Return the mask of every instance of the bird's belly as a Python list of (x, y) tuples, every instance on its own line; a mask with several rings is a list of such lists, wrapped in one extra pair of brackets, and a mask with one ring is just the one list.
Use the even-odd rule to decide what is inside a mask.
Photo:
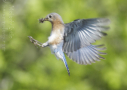
[(60, 43), (56, 45), (50, 45), (50, 49), (53, 55), (54, 53), (57, 59), (62, 59), (63, 55), (62, 46), (63, 46), (63, 42)]
[(50, 49), (53, 54), (54, 54), (56, 49), (57, 49), (57, 45), (50, 45)]

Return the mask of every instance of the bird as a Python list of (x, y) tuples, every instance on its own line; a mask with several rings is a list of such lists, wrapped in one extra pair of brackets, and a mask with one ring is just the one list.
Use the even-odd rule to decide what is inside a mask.
[(100, 18), (82, 19), (77, 19), (69, 23), (64, 23), (61, 16), (57, 13), (50, 13), (44, 18), (39, 19), (39, 22), (42, 23), (46, 21), (47, 21), (51, 22), (52, 28), (50, 36), (48, 37), (48, 41), (42, 44), (42, 47), (50, 47), (51, 52), (55, 55), (57, 59), (59, 59), (63, 61), (67, 70), (69, 77), (70, 75), (70, 73), (68, 65), (64, 54), (65, 54), (71, 59), (77, 63), (80, 64), (88, 65), (87, 64), (95, 63), (95, 61), (100, 61), (100, 59), (106, 59), (99, 55), (104, 55), (107, 53), (101, 52), (107, 48), (101, 46), (105, 46), (103, 44), (101, 45), (95, 45), (91, 44), (93, 43), (97, 40), (98, 40), (104, 36), (108, 35), (104, 32), (109, 29), (110, 20), (106, 18)]

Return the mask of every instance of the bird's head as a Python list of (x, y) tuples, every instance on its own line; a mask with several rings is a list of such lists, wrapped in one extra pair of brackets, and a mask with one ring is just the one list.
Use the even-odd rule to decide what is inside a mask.
[(63, 21), (60, 15), (56, 13), (51, 13), (49, 14), (44, 18), (39, 19), (39, 22), (42, 23), (45, 21), (48, 21), (52, 23), (56, 22), (60, 22), (63, 23)]

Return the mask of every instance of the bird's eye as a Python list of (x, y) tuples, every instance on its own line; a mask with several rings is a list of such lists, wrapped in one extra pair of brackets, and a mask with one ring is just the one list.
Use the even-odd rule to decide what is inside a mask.
[(51, 14), (50, 16), (49, 14), (49, 18), (52, 18)]

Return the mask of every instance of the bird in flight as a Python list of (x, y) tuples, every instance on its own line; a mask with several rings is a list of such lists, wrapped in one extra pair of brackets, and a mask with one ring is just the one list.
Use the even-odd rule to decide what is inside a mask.
[(44, 18), (39, 19), (39, 22), (42, 23), (45, 21), (47, 21), (51, 22), (52, 26), (52, 30), (50, 36), (48, 37), (48, 41), (42, 44), (42, 48), (43, 47), (49, 46), (51, 50), (51, 52), (55, 55), (57, 59), (61, 59), (64, 63), (67, 70), (69, 76), (70, 76), (70, 72), (66, 60), (64, 53), (71, 59), (77, 63), (79, 64), (83, 64), (87, 65), (88, 64), (95, 63), (95, 61), (99, 61), (101, 59), (105, 59), (99, 55), (107, 54), (99, 51), (104, 50), (106, 49), (100, 46), (104, 46), (102, 45), (94, 45), (90, 44), (93, 43), (97, 40), (106, 35), (108, 35), (107, 34), (103, 32), (109, 29), (109, 27), (108, 26), (110, 22), (109, 19), (102, 18), (86, 19), (78, 19), (73, 21), (69, 23), (64, 23), (60, 15), (56, 13), (50, 13)]

